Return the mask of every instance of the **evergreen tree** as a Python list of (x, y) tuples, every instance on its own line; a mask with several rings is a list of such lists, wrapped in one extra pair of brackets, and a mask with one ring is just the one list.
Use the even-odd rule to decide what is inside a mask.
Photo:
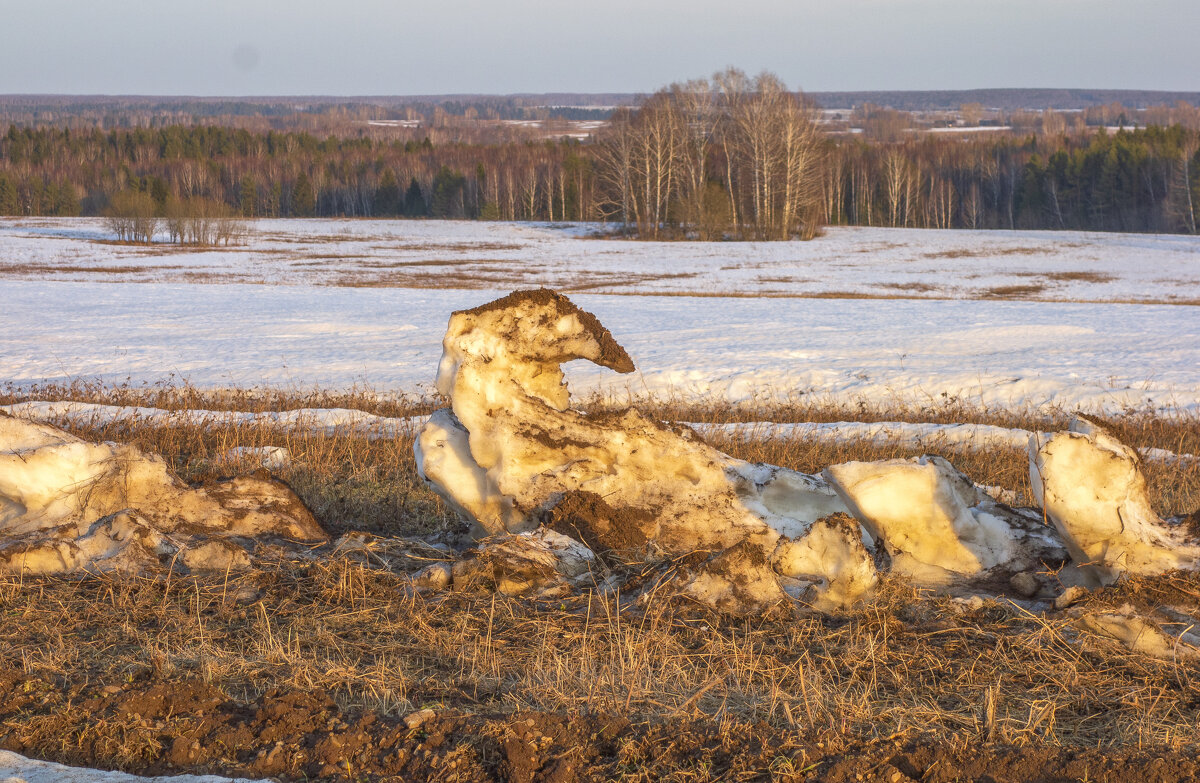
[(464, 216), (463, 192), (466, 181), (465, 176), (456, 171), (452, 171), (449, 167), (443, 166), (438, 172), (433, 181), (430, 208), (430, 216), (437, 218), (459, 218)]
[(165, 208), (172, 195), (170, 187), (163, 177), (154, 176), (148, 183), (150, 194), (154, 201), (156, 206), (156, 213), (161, 217), (165, 212)]
[(80, 204), (75, 187), (68, 181), (60, 182), (54, 192), (53, 215), (63, 217), (75, 217), (80, 215)]
[(401, 195), (397, 181), (393, 172), (390, 168), (386, 169), (378, 187), (375, 192), (373, 208), (373, 214), (377, 216), (393, 217), (399, 214), (401, 210)]
[(316, 199), (314, 190), (307, 174), (302, 172), (297, 179), (293, 188), (291, 203), (291, 215), (295, 217), (310, 217), (314, 215), (316, 210)]
[(272, 183), (265, 207), (266, 214), (271, 217), (279, 217), (281, 213), (283, 199), (282, 198), (282, 186), (280, 182), (276, 181)]
[(414, 217), (425, 217), (428, 213), (426, 203), (420, 186), (416, 178), (413, 177), (405, 194), (403, 212), (405, 216)]
[(254, 178), (248, 174), (241, 179), (239, 190), (238, 200), (239, 211), (243, 217), (254, 217), (257, 212), (256, 206), (257, 202), (257, 189)]

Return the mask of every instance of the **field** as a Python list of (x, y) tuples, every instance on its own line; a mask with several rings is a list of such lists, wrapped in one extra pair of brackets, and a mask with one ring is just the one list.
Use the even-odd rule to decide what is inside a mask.
[[(590, 226), (561, 231), (535, 225), (328, 221), (260, 223), (246, 246), (199, 252), (105, 244), (99, 222), (51, 220), (0, 224), (0, 269), (8, 306), (0, 318), (0, 405), (70, 400), (95, 406), (16, 407), (90, 439), (126, 440), (165, 456), (178, 476), (193, 481), (260, 468), (263, 447), (285, 447), (288, 458), (275, 466), (339, 542), (305, 553), (264, 551), (247, 574), (8, 578), (0, 582), (0, 747), (32, 757), (149, 774), (200, 772), (286, 780), (927, 780), (1193, 780), (1200, 774), (1200, 669), (1194, 660), (1162, 661), (1081, 631), (1065, 619), (1002, 596), (972, 603), (886, 579), (875, 600), (831, 615), (793, 609), (733, 619), (686, 602), (586, 591), (546, 601), (467, 591), (414, 593), (406, 575), (463, 547), (467, 528), (415, 475), (412, 426), (437, 405), (430, 388), (449, 311), (485, 302), (510, 287), (554, 284), (603, 321), (639, 365), (633, 384), (598, 370), (568, 369), (582, 406), (598, 411), (634, 401), (652, 416), (696, 424), (716, 447), (741, 458), (813, 472), (833, 463), (939, 452), (972, 478), (1031, 504), (1026, 456), (1018, 444), (957, 436), (916, 440), (902, 424), (978, 424), (1010, 432), (1060, 429), (1077, 406), (1104, 417), (1126, 443), (1143, 450), (1152, 499), (1161, 515), (1200, 509), (1200, 366), (1200, 242), (1180, 237), (841, 230), (804, 245), (656, 244), (592, 238)], [(1200, 581), (1180, 574), (1165, 580), (1131, 580), (1088, 597), (1099, 605), (1144, 605), (1200, 594)], [(897, 436), (873, 437), (851, 423), (890, 422)], [(775, 424), (847, 422), (841, 430)]]

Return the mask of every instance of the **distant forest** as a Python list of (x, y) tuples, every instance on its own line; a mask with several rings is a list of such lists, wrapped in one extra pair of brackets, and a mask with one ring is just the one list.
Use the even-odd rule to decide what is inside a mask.
[[(518, 220), (620, 220), (629, 216), (628, 192), (623, 197), (604, 148), (605, 129), (586, 139), (539, 139), (494, 135), (466, 141), (425, 128), (404, 128), (405, 139), (193, 125), (100, 130), (10, 125), (0, 138), (0, 215), (100, 215), (109, 209), (117, 193), (146, 193), (164, 216), (175, 202), (202, 199), (218, 202), (245, 217), (419, 217)], [(1187, 106), (1161, 114), (1164, 120), (1185, 116), (1187, 123), (1106, 131), (1045, 116), (1045, 128), (989, 133), (895, 133), (882, 126), (877, 132), (819, 135), (819, 163), (805, 169), (803, 183), (814, 195), (815, 221), (823, 224), (960, 228), (1033, 228), (1196, 233), (1200, 198), (1200, 132)], [(661, 207), (654, 212), (658, 235), (691, 236), (686, 198), (671, 196), (672, 166), (663, 166)], [(738, 199), (720, 143), (706, 146), (702, 187), (694, 196)], [(639, 109), (624, 116), (636, 126)], [(672, 156), (671, 144), (658, 145)]]

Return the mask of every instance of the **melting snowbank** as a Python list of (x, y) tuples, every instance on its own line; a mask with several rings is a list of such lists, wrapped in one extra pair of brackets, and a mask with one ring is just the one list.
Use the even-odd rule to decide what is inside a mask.
[[(604, 561), (593, 552), (636, 562), (668, 558), (676, 564), (668, 591), (734, 613), (761, 611), (797, 597), (820, 611), (847, 607), (872, 590), (878, 566), (915, 584), (989, 593), (999, 588), (1025, 599), (1050, 599), (1055, 587), (1047, 578), (1074, 558), (1076, 567), (1155, 573), (1173, 567), (1197, 567), (1188, 525), (1171, 527), (1150, 512), (1136, 454), (1094, 425), (1078, 420), (1069, 434), (1016, 433), (998, 428), (863, 425), (830, 430), (835, 437), (909, 438), (1012, 446), (1017, 437), (1029, 441), (1032, 476), (1056, 525), (1049, 527), (1041, 510), (1012, 508), (998, 501), (939, 456), (831, 465), (819, 477), (731, 458), (698, 439), (690, 428), (650, 420), (633, 408), (592, 414), (572, 410), (561, 363), (581, 358), (626, 374), (634, 369), (629, 356), (596, 318), (554, 291), (518, 291), (481, 307), (452, 313), (446, 332), (436, 385), (452, 406), (431, 416), (414, 443), (420, 475), (487, 537), (466, 565), (423, 575), (415, 583), (426, 587), (477, 580), (481, 568), (498, 590), (547, 594), (570, 588), (566, 575), (608, 585)], [(1126, 624), (1093, 612), (1080, 615), (1086, 627), (1119, 639), (1121, 628), (1163, 628), (1139, 614)], [(812, 425), (775, 425), (791, 435)], [(714, 429), (737, 434), (736, 424)]]
[[(784, 595), (772, 568), (788, 578), (803, 574), (786, 572), (793, 563), (802, 563), (815, 585), (838, 584), (842, 593), (852, 592), (842, 576), (856, 568), (874, 571), (866, 548), (841, 547), (841, 552), (862, 562), (852, 564), (801, 556), (796, 552), (818, 520), (846, 509), (823, 479), (778, 467), (747, 463), (714, 450), (686, 428), (661, 424), (633, 410), (588, 415), (571, 409), (561, 363), (582, 358), (625, 374), (635, 369), (629, 357), (596, 318), (553, 291), (541, 290), (516, 292), (476, 309), (454, 312), (447, 328), (438, 376), (438, 390), (451, 400), (452, 408), (433, 414), (414, 444), (420, 475), (461, 513), (508, 546), (520, 538), (504, 535), (548, 528), (573, 534), (589, 547), (627, 558), (644, 558), (649, 552), (680, 556), (703, 549), (718, 553), (695, 577), (690, 593), (723, 608), (760, 606)], [(823, 544), (817, 548), (830, 554), (840, 550)], [(743, 566), (754, 570), (753, 586)]]
[(50, 426), (0, 414), (0, 570), (36, 574), (115, 570), (136, 571), (147, 566), (168, 563), (194, 570), (223, 570), (245, 568), (250, 562), (243, 540), (266, 536), (299, 541), (323, 541), (327, 536), (298, 497), (283, 483), (265, 478), (241, 477), (191, 488), (170, 474), (163, 459), (126, 444), (88, 442)]

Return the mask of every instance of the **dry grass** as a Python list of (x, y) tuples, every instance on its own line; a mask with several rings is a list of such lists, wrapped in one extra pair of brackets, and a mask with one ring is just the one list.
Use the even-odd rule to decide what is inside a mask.
[(875, 285), (880, 287), (909, 292), (914, 293), (926, 293), (937, 290), (938, 286), (931, 284), (912, 281), (914, 282), (902, 282), (880, 283)]
[(1092, 271), (1069, 271), (1065, 272), (1057, 272), (1043, 273), (1037, 272), (1015, 273), (1020, 277), (1035, 277), (1054, 282), (1073, 282), (1106, 283), (1118, 279), (1114, 276), (1106, 273)]
[(0, 265), (0, 275), (13, 276), (52, 274), (91, 274), (114, 275), (155, 273), (164, 270), (176, 270), (185, 268), (179, 265), (133, 266), (107, 266), (83, 265), (26, 263)]
[[(170, 426), (153, 425), (135, 417), (89, 425), (85, 422), (56, 422), (85, 438), (135, 442), (140, 448), (164, 455), (181, 477), (196, 482), (255, 467), (252, 456), (231, 464), (223, 456), (234, 447), (284, 446), (291, 454), (291, 464), (280, 473), (333, 531), (360, 529), (400, 535), (424, 534), (452, 522), (453, 516), (416, 477), (411, 435), (394, 439), (375, 439), (357, 431), (325, 433), (284, 427), (263, 421), (252, 424), (177, 423)], [(901, 402), (848, 405), (802, 396), (760, 398), (738, 403), (659, 398), (625, 400), (592, 397), (579, 402), (584, 409), (598, 411), (632, 404), (657, 419), (698, 423), (883, 421), (981, 424), (1038, 431), (1066, 429), (1073, 412), (1060, 409), (1016, 410), (979, 408), (956, 398), (940, 398), (919, 406)], [(204, 410), (266, 412), (313, 408), (349, 408), (393, 418), (422, 416), (443, 405), (440, 401), (401, 395), (381, 395), (366, 387), (347, 391), (276, 389), (203, 390), (184, 385), (108, 386), (78, 383), (0, 389), (0, 405), (34, 399), (65, 400), (181, 411)], [(765, 436), (752, 430), (736, 436), (709, 435), (710, 443), (735, 457), (815, 473), (832, 464), (919, 456), (927, 450), (910, 445)], [(1200, 421), (1194, 413), (1133, 410), (1103, 420), (1125, 442), (1136, 448), (1159, 448), (1181, 454), (1200, 454)], [(1030, 504), (1027, 455), (1021, 449), (950, 447), (938, 451), (977, 483), (1015, 490), (1022, 503)], [(1155, 508), (1164, 515), (1188, 513), (1200, 507), (1200, 461), (1146, 461), (1145, 470)]]
[(1004, 256), (1017, 255), (1041, 255), (1053, 253), (1053, 248), (1020, 246), (1013, 247), (959, 248), (925, 253), (921, 256), (930, 259), (949, 259)]
[(1046, 284), (1032, 283), (1030, 284), (1015, 284), (991, 287), (982, 292), (981, 298), (1012, 299), (1019, 299), (1036, 295), (1042, 293), (1046, 288)]
[(246, 701), (274, 688), (327, 691), (343, 706), (398, 716), (423, 707), (495, 712), (544, 711), (620, 714), (634, 720), (672, 720), (702, 716), (862, 737), (882, 737), (909, 732), (945, 740), (968, 737), (1018, 744), (1046, 742), (1080, 746), (1200, 747), (1200, 707), (1196, 666), (1158, 662), (1095, 639), (1084, 645), (1065, 621), (1040, 619), (998, 601), (969, 612), (948, 600), (918, 595), (904, 586), (886, 583), (876, 603), (840, 617), (782, 614), (732, 621), (660, 598), (640, 603), (593, 593), (547, 602), (457, 593), (428, 597), (411, 594), (402, 577), (343, 556), (302, 564), (283, 562), (252, 574), (211, 580), (119, 578), (0, 580), (0, 609), (11, 620), (0, 627), (2, 655), (31, 676), (103, 683), (202, 680)]
[(393, 250), (398, 249), (411, 252), (415, 251), (436, 252), (473, 252), (518, 251), (526, 249), (524, 245), (517, 243), (493, 241), (467, 241), (463, 242), (445, 242), (441, 243), (433, 242), (403, 242), (392, 245), (381, 245), (373, 246), (373, 249)]
[[(669, 722), (694, 717), (765, 723), (777, 729), (873, 738), (912, 733), (955, 742), (988, 740), (1078, 746), (1200, 748), (1200, 666), (1156, 661), (1104, 641), (1080, 638), (1066, 621), (1034, 616), (1003, 600), (972, 610), (887, 579), (876, 600), (847, 614), (832, 616), (784, 613), (734, 621), (655, 594), (643, 600), (591, 592), (549, 602), (456, 592), (417, 596), (402, 575), (442, 556), (425, 548), (403, 548), (395, 558), (348, 552), (305, 561), (267, 553), (261, 571), (212, 577), (0, 578), (0, 659), (32, 676), (65, 683), (180, 682), (199, 678), (242, 700), (276, 688), (329, 691), (342, 707), (398, 715), (429, 706), (476, 712), (590, 712)], [(463, 528), (415, 475), (410, 436), (374, 440), (352, 433), (319, 434), (263, 425), (162, 427), (130, 419), (70, 429), (85, 437), (124, 440), (165, 455), (180, 476), (197, 481), (230, 470), (219, 456), (234, 446), (284, 445), (294, 460), (283, 474), (331, 531), (365, 530), (388, 536), (421, 536)], [(364, 389), (347, 393), (255, 391), (208, 392), (185, 387), (92, 387), (77, 385), (0, 393), (0, 402), (52, 397), (176, 409), (279, 410), (303, 407), (355, 407), (391, 416), (428, 412), (430, 401), (381, 398)], [(763, 400), (739, 406), (642, 401), (647, 411), (666, 418), (712, 422), (759, 420), (882, 420), (967, 421), (1042, 429), (1064, 420), (1065, 411), (1026, 413), (978, 410), (952, 401), (920, 408), (857, 408)], [(903, 448), (743, 437), (714, 444), (737, 456), (813, 471), (837, 461), (911, 455)], [(1129, 443), (1200, 453), (1200, 430), (1194, 417), (1131, 413), (1110, 422)], [(962, 451), (946, 455), (977, 481), (1020, 489), (1027, 483), (1024, 455)], [(1149, 465), (1155, 502), (1187, 509), (1200, 505), (1200, 465)], [(31, 714), (13, 724), (38, 747), (61, 741), (61, 717)]]

